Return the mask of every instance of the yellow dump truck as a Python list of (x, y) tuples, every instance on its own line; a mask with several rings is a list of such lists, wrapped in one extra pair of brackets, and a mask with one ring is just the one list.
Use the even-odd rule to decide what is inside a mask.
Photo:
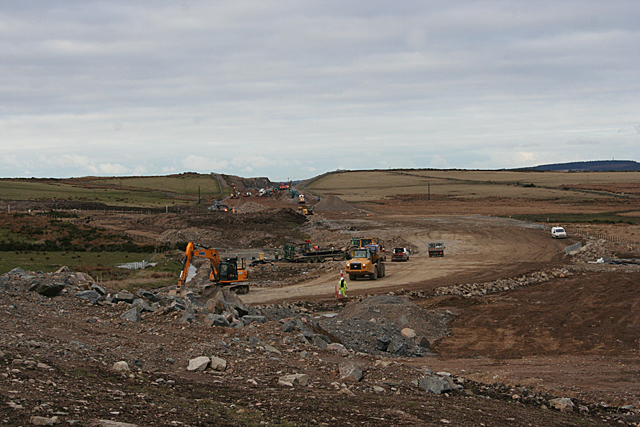
[(375, 280), (380, 277), (381, 278), (385, 276), (385, 268), (384, 259), (382, 255), (381, 246), (373, 244), (365, 247), (354, 249), (352, 258), (348, 261), (347, 261), (345, 270), (348, 275), (350, 280), (354, 281), (360, 277), (367, 277), (371, 280)]

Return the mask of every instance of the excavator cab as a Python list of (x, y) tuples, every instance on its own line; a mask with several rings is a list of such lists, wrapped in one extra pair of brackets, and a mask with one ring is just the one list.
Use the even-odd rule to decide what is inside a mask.
[(219, 269), (219, 275), (218, 279), (220, 283), (231, 282), (238, 281), (238, 276), (237, 257), (232, 258), (228, 258), (223, 261), (221, 261)]

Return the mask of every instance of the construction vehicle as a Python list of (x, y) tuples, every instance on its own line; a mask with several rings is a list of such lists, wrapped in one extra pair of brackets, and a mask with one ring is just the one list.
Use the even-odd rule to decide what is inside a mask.
[[(185, 252), (185, 256), (176, 291), (177, 296), (185, 293), (185, 286), (190, 265), (193, 257), (201, 257), (209, 259), (211, 264), (211, 270), (209, 280), (220, 286), (225, 286), (232, 285), (229, 289), (239, 294), (245, 294), (250, 290), (247, 284), (240, 283), (248, 281), (248, 272), (244, 265), (244, 258), (241, 262), (241, 266), (238, 266), (238, 257), (221, 259), (218, 253), (215, 249), (198, 245), (188, 242)], [(236, 282), (240, 284), (234, 285)]]
[(304, 204), (306, 203), (305, 199), (305, 195), (303, 194), (299, 194), (298, 197), (298, 203), (300, 204)]
[(377, 245), (380, 247), (380, 251), (383, 261), (386, 261), (386, 252), (384, 248), (384, 242), (376, 238), (370, 237), (352, 237), (350, 242), (346, 249), (346, 253), (347, 259), (351, 259), (353, 257), (353, 253), (356, 249), (365, 247), (369, 245)]
[(371, 244), (354, 250), (352, 259), (347, 261), (345, 270), (348, 275), (350, 280), (354, 281), (360, 277), (369, 277), (370, 280), (375, 280), (380, 277), (381, 278), (386, 275), (385, 266), (383, 257), (382, 246), (375, 244)]
[(308, 206), (306, 205), (304, 206), (299, 206), (298, 209), (299, 212), (304, 215), (314, 215), (314, 209), (312, 206)]
[(312, 246), (309, 240), (301, 244), (289, 244), (284, 246), (284, 259), (290, 262), (304, 262), (308, 263), (323, 262), (328, 259), (337, 260), (343, 260), (345, 257), (345, 253), (342, 249), (325, 248), (321, 248), (317, 246)]
[(240, 197), (240, 193), (236, 188), (234, 184), (232, 184), (232, 191), (230, 197), (232, 199), (237, 199)]
[(437, 256), (442, 257), (444, 256), (444, 251), (445, 247), (443, 242), (432, 242), (428, 244), (428, 249), (429, 257), (433, 257)]

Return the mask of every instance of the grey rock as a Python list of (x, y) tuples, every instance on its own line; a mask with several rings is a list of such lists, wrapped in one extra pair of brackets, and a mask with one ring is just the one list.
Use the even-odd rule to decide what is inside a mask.
[(309, 381), (308, 375), (299, 373), (297, 374), (291, 374), (285, 375), (280, 377), (278, 383), (280, 385), (291, 387), (297, 385), (303, 386), (307, 386)]
[(339, 369), (340, 371), (340, 378), (344, 380), (359, 382), (363, 378), (363, 374), (361, 369), (356, 363), (352, 362), (345, 362), (340, 365)]
[(440, 394), (444, 392), (448, 392), (452, 390), (451, 384), (447, 381), (434, 376), (426, 375), (419, 380), (419, 386), (426, 391), (435, 394)]
[(120, 362), (115, 362), (113, 366), (112, 365), (112, 369), (118, 372), (128, 372), (131, 370), (130, 369), (126, 361), (118, 361)]
[(157, 310), (150, 305), (144, 300), (140, 298), (133, 300), (132, 306), (135, 307), (140, 307), (141, 311), (144, 312), (153, 312)]
[(120, 292), (113, 296), (112, 302), (117, 303), (121, 301), (131, 304), (133, 303), (135, 299), (134, 295), (128, 292)]
[(250, 324), (254, 322), (259, 323), (266, 323), (268, 319), (264, 316), (260, 316), (246, 315), (241, 318), (241, 320), (245, 326)]
[(573, 412), (575, 406), (570, 398), (557, 398), (549, 400), (550, 407), (554, 408), (562, 412)]
[(6, 273), (6, 275), (13, 276), (26, 276), (27, 274), (25, 270), (19, 267), (17, 267), (13, 269)]
[(327, 345), (327, 349), (336, 351), (339, 355), (345, 356), (349, 354), (349, 352), (345, 347), (345, 346), (339, 343), (331, 343)]
[(32, 425), (41, 426), (52, 426), (60, 423), (59, 417), (55, 416), (50, 418), (46, 417), (37, 416), (33, 416), (30, 418), (30, 422)]
[(48, 283), (36, 282), (29, 287), (29, 291), (36, 292), (44, 296), (52, 298), (61, 294), (62, 290), (66, 287), (64, 283)]
[(391, 339), (385, 336), (386, 337), (379, 337), (376, 341), (376, 349), (380, 351), (386, 351), (389, 346), (391, 342)]
[(209, 365), (211, 361), (212, 360), (208, 357), (204, 356), (201, 356), (194, 359), (191, 359), (187, 368), (188, 371), (204, 371)]
[(94, 304), (99, 301), (103, 299), (103, 297), (97, 292), (93, 290), (85, 290), (87, 291), (82, 291), (75, 294), (76, 297), (78, 298), (87, 300)]
[(147, 291), (143, 289), (139, 289), (136, 293), (139, 297), (143, 298), (153, 303), (154, 302), (158, 302), (162, 301), (162, 297), (160, 295)]
[(403, 341), (398, 341), (390, 344), (387, 350), (389, 352), (393, 354), (401, 355), (406, 353), (408, 348), (407, 344)]
[(132, 307), (132, 308), (128, 310), (123, 314), (121, 316), (122, 319), (133, 322), (137, 322), (141, 321), (141, 311), (140, 307)]
[(183, 302), (178, 300), (174, 300), (168, 307), (169, 311), (182, 311), (186, 310), (186, 304)]
[(328, 344), (324, 339), (322, 339), (320, 335), (316, 334), (315, 334), (312, 339), (312, 344), (320, 348), (327, 348)]
[(138, 425), (136, 424), (121, 422), (114, 421), (110, 420), (98, 419), (100, 420), (95, 420), (93, 425), (95, 425), (95, 427), (138, 427)]
[(92, 284), (90, 289), (95, 291), (99, 293), (100, 295), (105, 296), (106, 294), (106, 292), (104, 288), (94, 283), (95, 284)]
[(211, 359), (210, 366), (212, 370), (223, 372), (226, 370), (227, 364), (226, 360), (223, 359), (212, 355)]
[(208, 314), (205, 318), (205, 324), (212, 327), (216, 326), (221, 327), (228, 327), (231, 325), (230, 324), (224, 316), (217, 314)]
[(189, 309), (186, 309), (180, 321), (180, 322), (185, 323), (195, 323), (196, 321), (196, 317), (193, 311)]
[(283, 332), (287, 333), (291, 332), (295, 330), (297, 326), (297, 322), (294, 320), (289, 320), (284, 324), (282, 328)]

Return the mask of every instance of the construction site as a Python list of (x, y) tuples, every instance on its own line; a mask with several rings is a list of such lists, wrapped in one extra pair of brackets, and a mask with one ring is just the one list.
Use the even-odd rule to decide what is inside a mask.
[[(155, 247), (143, 266), (170, 261), (182, 266), (172, 273), (148, 272), (167, 279), (169, 284), (152, 286), (99, 278), (58, 264), (48, 273), (18, 266), (0, 275), (1, 328), (0, 349), (2, 404), (0, 419), (5, 425), (177, 426), (414, 425), (640, 425), (640, 226), (633, 222), (640, 216), (640, 179), (629, 174), (609, 177), (605, 190), (591, 174), (589, 193), (568, 180), (576, 176), (525, 176), (536, 185), (522, 186), (520, 177), (496, 184), (502, 177), (451, 176), (435, 172), (371, 172), (334, 172), (297, 185), (236, 178), (221, 182), (227, 194), (147, 210), (88, 209), (85, 202), (2, 200), (6, 222), (29, 219), (33, 213), (54, 210), (75, 213), (67, 222)], [(629, 222), (571, 220), (560, 224), (554, 216), (574, 214), (612, 215), (635, 220)], [(567, 239), (553, 239), (550, 229), (561, 224), (567, 231)], [(371, 182), (367, 187), (350, 186), (349, 182)]]

